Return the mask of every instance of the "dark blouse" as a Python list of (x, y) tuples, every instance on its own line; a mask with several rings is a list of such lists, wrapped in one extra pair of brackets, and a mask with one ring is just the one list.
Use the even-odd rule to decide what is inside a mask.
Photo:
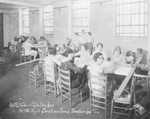
[(83, 77), (83, 72), (85, 71), (86, 67), (85, 65), (83, 68), (79, 68), (74, 64), (70, 61), (65, 61), (67, 62), (62, 62), (61, 67), (62, 69), (67, 70), (69, 69), (70, 71), (71, 84), (73, 88), (78, 86), (82, 81)]

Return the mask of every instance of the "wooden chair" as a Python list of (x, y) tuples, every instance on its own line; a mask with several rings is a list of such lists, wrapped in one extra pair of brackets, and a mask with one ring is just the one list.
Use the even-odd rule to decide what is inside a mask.
[(14, 60), (16, 57), (16, 45), (12, 44), (10, 45), (11, 55)]
[(128, 116), (129, 118), (130, 119), (131, 119), (131, 115), (132, 107), (133, 103), (132, 105), (133, 99), (132, 100), (133, 94), (132, 95), (133, 90), (132, 92), (133, 87), (132, 89), (133, 80), (131, 84), (130, 91), (128, 92), (125, 88), (124, 91), (127, 91), (125, 92), (129, 94), (125, 96), (127, 97), (122, 97), (122, 94), (121, 97), (117, 98), (113, 98), (111, 104), (111, 119), (113, 119), (113, 115), (116, 114), (124, 116)]
[(64, 102), (63, 97), (66, 99), (70, 100), (70, 108), (74, 107), (72, 105), (72, 101), (73, 97), (77, 97), (80, 96), (81, 103), (82, 101), (82, 89), (85, 83), (85, 77), (84, 77), (80, 86), (76, 88), (71, 88), (71, 81), (70, 74), (70, 70), (64, 70), (59, 67), (59, 74), (60, 88), (62, 103)]
[(54, 66), (49, 65), (45, 65), (45, 63), (43, 63), (44, 65), (43, 64), (44, 69), (43, 67), (44, 71), (44, 77), (45, 91), (45, 95), (46, 95), (50, 92), (55, 94), (56, 98), (57, 96), (57, 86), (55, 72), (55, 64), (52, 65)]
[[(29, 84), (32, 85), (34, 84), (35, 86), (35, 90), (42, 84), (44, 80), (44, 76), (43, 69), (42, 69), (38, 71), (30, 71), (29, 74)], [(43, 67), (43, 65), (44, 64), (40, 63), (39, 62), (38, 67)]]
[[(133, 99), (132, 101), (133, 93), (133, 86), (132, 88), (133, 84), (133, 80), (131, 80), (132, 79), (133, 73), (134, 73), (137, 66), (140, 62), (142, 59), (142, 57), (141, 57), (135, 62), (134, 66), (124, 80), (117, 91), (114, 93), (114, 96), (112, 100), (111, 107), (111, 119), (113, 118), (113, 114), (117, 114), (130, 116), (128, 117), (131, 118), (132, 103)], [(128, 102), (116, 100), (120, 98), (122, 94), (125, 89), (125, 88), (130, 81), (130, 79), (131, 81), (131, 85), (130, 90), (130, 100)], [(118, 106), (115, 105), (117, 104)], [(127, 110), (129, 111), (124, 111)]]
[(25, 55), (25, 50), (22, 46), (20, 54), (20, 62), (24, 62), (29, 61), (32, 59), (31, 55)]
[(21, 43), (17, 43), (16, 48), (16, 54), (17, 60), (19, 60), (21, 55), (22, 45)]
[(90, 85), (90, 107), (92, 112), (101, 109), (105, 110), (105, 119), (107, 118), (107, 112), (109, 104), (110, 104), (108, 98), (110, 96), (110, 92), (108, 90), (107, 75), (102, 74), (101, 76), (97, 76), (90, 74), (90, 79), (89, 77)]
[[(145, 75), (138, 74), (134, 74), (133, 77), (133, 82), (134, 80), (133, 87), (133, 94), (134, 102), (134, 106), (137, 104), (139, 104), (142, 98), (145, 97), (145, 99), (149, 100), (149, 74)], [(138, 118), (145, 119), (142, 117), (144, 117), (146, 113), (144, 114), (139, 114), (141, 113), (137, 111), (139, 110), (134, 109), (134, 111), (135, 119), (140, 119)]]

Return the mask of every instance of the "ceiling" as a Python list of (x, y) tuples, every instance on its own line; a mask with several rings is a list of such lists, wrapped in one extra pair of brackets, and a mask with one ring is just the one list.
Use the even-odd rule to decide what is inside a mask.
[(31, 7), (38, 7), (45, 4), (51, 4), (56, 1), (64, 1), (62, 0), (0, 0), (0, 10), (15, 10), (19, 8), (28, 7), (26, 6)]
[(51, 4), (57, 3), (58, 2), (69, 1), (71, 0), (0, 0), (0, 12), (5, 13), (9, 13), (15, 11), (13, 12), (18, 11), (19, 8), (23, 8), (28, 7), (34, 8), (42, 6), (42, 5)]

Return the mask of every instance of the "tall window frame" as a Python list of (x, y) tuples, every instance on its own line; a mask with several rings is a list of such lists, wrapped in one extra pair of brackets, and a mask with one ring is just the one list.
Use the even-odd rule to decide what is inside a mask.
[(53, 26), (54, 28), (53, 21), (53, 5), (44, 5), (43, 8), (43, 32), (45, 35), (49, 35), (53, 34), (53, 28), (54, 30)]
[(22, 11), (22, 28), (23, 34), (29, 34), (29, 8), (23, 8)]
[(116, 29), (115, 33), (116, 37), (138, 37), (143, 38), (148, 37), (148, 0), (115, 0), (115, 9), (116, 15), (115, 19)]
[(89, 0), (73, 0), (72, 3), (72, 31), (75, 33), (81, 34), (82, 30), (83, 28), (87, 34), (88, 31), (89, 33), (89, 3), (90, 5)]

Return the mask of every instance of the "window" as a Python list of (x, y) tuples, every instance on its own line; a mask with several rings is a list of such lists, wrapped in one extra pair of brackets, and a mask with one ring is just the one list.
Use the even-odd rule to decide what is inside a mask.
[(83, 28), (85, 31), (85, 32), (89, 32), (89, 0), (73, 0), (73, 17), (71, 18), (73, 18), (72, 22), (73, 20), (72, 28), (73, 32), (76, 32), (80, 34)]
[(23, 27), (23, 33), (25, 34), (29, 34), (29, 10), (30, 9), (27, 8), (23, 9), (23, 15), (22, 13), (23, 17), (22, 15), (23, 19), (22, 17), (23, 23), (22, 22)]
[(44, 14), (43, 19), (44, 17), (43, 22), (44, 30), (44, 34), (48, 34), (47, 35), (49, 34), (53, 34), (53, 6), (51, 5), (45, 5), (43, 8), (43, 16)]
[(125, 36), (126, 37), (147, 37), (148, 27), (148, 1), (146, 0), (116, 0), (116, 36), (119, 37)]

